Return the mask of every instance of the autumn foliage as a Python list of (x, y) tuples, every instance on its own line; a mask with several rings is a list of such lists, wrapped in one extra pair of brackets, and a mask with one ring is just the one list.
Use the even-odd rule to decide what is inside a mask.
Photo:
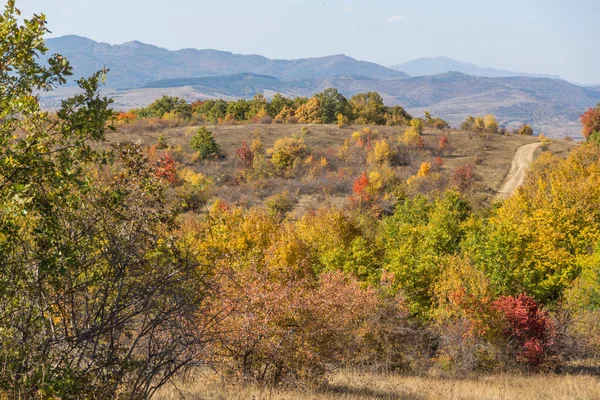
[(592, 133), (596, 132), (600, 132), (600, 105), (593, 108), (589, 108), (586, 112), (581, 115), (580, 119), (583, 126), (582, 131), (584, 138), (589, 138)]
[(554, 344), (554, 326), (547, 313), (540, 308), (535, 299), (524, 293), (515, 297), (509, 296), (502, 296), (493, 303), (493, 309), (500, 313), (503, 325), (503, 333), (507, 341), (507, 345), (514, 351), (517, 361), (526, 363), (532, 366), (539, 366), (550, 355)]

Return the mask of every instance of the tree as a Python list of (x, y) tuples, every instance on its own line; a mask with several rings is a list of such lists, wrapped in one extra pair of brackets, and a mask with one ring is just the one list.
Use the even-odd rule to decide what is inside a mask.
[(82, 93), (62, 102), (61, 108), (53, 115), (41, 110), (36, 93), (40, 90), (51, 90), (72, 73), (69, 63), (61, 55), (54, 55), (45, 64), (41, 60), (46, 52), (42, 36), (47, 32), (45, 17), (37, 14), (19, 24), (20, 18), (14, 0), (9, 0), (0, 18), (0, 144), (0, 289), (0, 388), (8, 398), (147, 398), (174, 374), (192, 363), (200, 344), (191, 333), (203, 324), (194, 315), (206, 291), (204, 274), (186, 248), (186, 243), (171, 230), (174, 222), (163, 200), (166, 186), (136, 145), (126, 144), (102, 150), (101, 143), (112, 118), (111, 101), (99, 95), (99, 86), (105, 75), (102, 71), (78, 82)]
[(212, 131), (208, 130), (205, 126), (201, 126), (196, 133), (191, 139), (190, 146), (193, 150), (197, 151), (200, 159), (204, 160), (212, 156), (217, 156), (219, 153), (219, 147), (214, 138), (212, 134)]
[(185, 99), (165, 95), (156, 100), (148, 106), (137, 111), (138, 115), (141, 117), (150, 117), (161, 118), (166, 114), (173, 113), (182, 118), (187, 119), (191, 118), (192, 112), (192, 106), (186, 102)]
[(254, 119), (260, 113), (262, 117), (266, 115), (269, 104), (267, 98), (261, 93), (257, 93), (248, 103), (248, 110), (245, 116), (245, 119), (250, 120)]
[(294, 101), (283, 96), (279, 92), (273, 96), (273, 97), (269, 103), (267, 110), (270, 116), (273, 118), (277, 117), (281, 113), (284, 108), (293, 109), (294, 105)]
[(243, 99), (241, 99), (230, 103), (227, 107), (227, 115), (228, 115), (235, 120), (239, 121), (243, 121), (247, 119), (247, 114), (250, 110), (250, 106), (249, 102)]
[(317, 97), (313, 97), (306, 103), (300, 106), (296, 111), (295, 115), (300, 123), (317, 124), (323, 123), (322, 118), (323, 114), (320, 101)]
[(381, 125), (385, 124), (385, 108), (382, 97), (377, 92), (369, 92), (367, 93), (361, 93), (354, 96), (350, 99), (350, 104), (352, 108), (352, 114), (358, 124), (376, 124)]
[(391, 126), (400, 125), (406, 125), (412, 120), (412, 116), (406, 112), (404, 108), (400, 106), (394, 106), (392, 107), (386, 108), (385, 116), (386, 120), (386, 124)]
[(484, 123), (486, 131), (492, 133), (497, 133), (498, 131), (498, 123), (495, 116), (490, 114), (484, 117)]
[(519, 131), (519, 135), (526, 136), (533, 136), (534, 132), (531, 126), (527, 124), (524, 124)]
[(334, 88), (329, 88), (314, 96), (318, 99), (321, 107), (321, 117), (322, 123), (327, 124), (335, 123), (339, 114), (349, 117), (350, 115), (350, 107), (346, 98)]
[(197, 108), (195, 112), (201, 115), (208, 121), (216, 122), (220, 119), (224, 119), (227, 114), (227, 109), (228, 105), (226, 101), (221, 99), (217, 100), (209, 100), (205, 101)]
[(600, 104), (593, 108), (589, 108), (586, 112), (581, 115), (580, 119), (583, 127), (582, 131), (584, 138), (588, 139), (592, 134), (600, 132)]

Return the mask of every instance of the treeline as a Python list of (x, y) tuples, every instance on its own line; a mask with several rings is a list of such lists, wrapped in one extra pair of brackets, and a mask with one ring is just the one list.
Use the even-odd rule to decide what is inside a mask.
[[(391, 125), (389, 126), (406, 125), (414, 118), (399, 106), (385, 106), (382, 97), (375, 92), (357, 94), (348, 100), (337, 89), (329, 88), (311, 98), (299, 97), (292, 100), (276, 93), (270, 101), (262, 94), (258, 94), (249, 100), (241, 99), (233, 101), (217, 100), (196, 101), (190, 104), (183, 99), (169, 96), (164, 96), (146, 107), (119, 114), (116, 119), (125, 123), (132, 122), (137, 119), (150, 118), (193, 120), (197, 122), (216, 124), (249, 122), (267, 124), (271, 123), (336, 124), (343, 126), (353, 123), (358, 124)], [(429, 125), (441, 129), (450, 127), (445, 121), (427, 114), (424, 122)]]
[(534, 134), (533, 128), (527, 124), (523, 124), (520, 128), (509, 131), (504, 127), (499, 125), (497, 120), (494, 115), (489, 114), (483, 117), (477, 117), (469, 116), (462, 122), (460, 129), (468, 132), (491, 133), (500, 134), (504, 135), (510, 133), (515, 135), (528, 136), (533, 136)]

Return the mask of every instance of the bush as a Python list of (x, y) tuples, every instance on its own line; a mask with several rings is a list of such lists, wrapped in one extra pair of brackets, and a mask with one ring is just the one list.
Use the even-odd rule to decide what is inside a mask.
[(546, 312), (540, 309), (533, 297), (524, 293), (515, 297), (503, 296), (494, 302), (493, 308), (501, 314), (503, 326), (503, 333), (507, 342), (507, 348), (514, 356), (517, 362), (525, 363), (533, 367), (541, 365), (552, 353), (555, 335), (554, 325)]
[(268, 210), (270, 215), (281, 217), (293, 210), (295, 202), (290, 195), (288, 191), (281, 192), (270, 197), (265, 200), (265, 205)]
[(157, 149), (166, 149), (169, 147), (166, 140), (165, 136), (162, 133), (158, 135), (157, 142)]
[(208, 130), (205, 126), (201, 126), (198, 130), (195, 135), (191, 138), (190, 146), (193, 150), (197, 151), (200, 159), (204, 160), (212, 156), (218, 156), (219, 152), (219, 147), (213, 138), (212, 131)]
[(302, 139), (288, 137), (279, 139), (276, 141), (273, 148), (268, 150), (271, 155), (271, 161), (274, 166), (281, 170), (287, 170), (293, 167), (296, 162), (308, 154), (308, 149)]
[(520, 128), (519, 133), (519, 135), (524, 136), (533, 136), (534, 134), (534, 132), (531, 126), (527, 124), (525, 124)]
[(393, 155), (393, 154), (388, 143), (384, 138), (380, 141), (376, 141), (374, 145), (373, 152), (374, 158), (376, 163), (380, 163), (381, 164), (385, 163), (389, 163)]
[(361, 289), (357, 282), (339, 273), (327, 273), (316, 279), (307, 274), (303, 277), (281, 278), (264, 271), (249, 268), (245, 270), (224, 272), (219, 295), (215, 302), (218, 309), (225, 308), (227, 317), (221, 324), (214, 353), (219, 355), (216, 367), (232, 380), (274, 385), (284, 383), (295, 384), (299, 381), (318, 382), (324, 374), (333, 368), (342, 366), (346, 360), (353, 358), (360, 347), (360, 330), (377, 305), (377, 297), (372, 291)]

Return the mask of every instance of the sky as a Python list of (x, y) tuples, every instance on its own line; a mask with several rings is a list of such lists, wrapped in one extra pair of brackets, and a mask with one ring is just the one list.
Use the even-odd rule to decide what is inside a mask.
[(596, 40), (598, 24), (600, 20), (600, 0), (361, 0), (48, 0), (16, 0), (25, 18), (35, 13), (45, 13), (53, 37), (74, 34), (113, 44), (136, 40), (173, 50), (185, 48), (214, 49), (243, 54), (258, 54), (271, 58), (289, 59), (342, 54), (388, 66), (423, 57), (445, 56), (481, 66), (533, 73), (556, 74), (572, 82), (600, 85), (600, 54)]

